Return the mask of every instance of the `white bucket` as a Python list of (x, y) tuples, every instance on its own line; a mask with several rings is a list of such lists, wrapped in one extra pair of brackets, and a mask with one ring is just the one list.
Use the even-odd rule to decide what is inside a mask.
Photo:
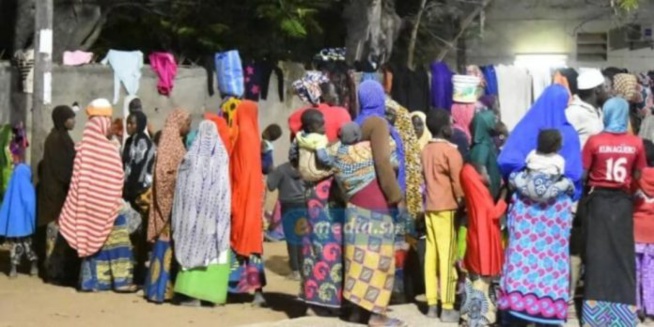
[(466, 75), (454, 75), (452, 79), (453, 85), (453, 101), (460, 103), (477, 103), (478, 87), (481, 81), (479, 77)]

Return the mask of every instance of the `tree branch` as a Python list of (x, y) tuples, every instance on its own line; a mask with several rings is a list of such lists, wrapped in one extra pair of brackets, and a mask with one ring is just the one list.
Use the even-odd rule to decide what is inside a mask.
[(416, 20), (412, 29), (411, 36), (408, 48), (408, 56), (407, 65), (412, 71), (414, 68), (414, 56), (417, 39), (417, 36), (422, 17), (426, 6), (427, 0), (421, 0), (420, 8), (417, 14)]
[[(490, 4), (492, 0), (485, 0), (463, 20), (460, 25), (460, 29), (456, 36), (448, 43), (453, 44), (457, 44), (458, 39), (462, 37), (467, 29), (472, 23), (477, 16)], [(442, 61), (450, 50), (452, 48), (448, 47), (441, 51), (437, 58), (438, 61)]]

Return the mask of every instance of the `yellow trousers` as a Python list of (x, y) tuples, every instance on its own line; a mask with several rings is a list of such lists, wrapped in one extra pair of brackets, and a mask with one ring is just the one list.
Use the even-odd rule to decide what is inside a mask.
[[(426, 298), (429, 306), (436, 305), (440, 297), (442, 309), (447, 310), (452, 310), (454, 306), (456, 292), (457, 274), (455, 267), (455, 259), (457, 252), (456, 236), (454, 227), (455, 211), (444, 211), (440, 212), (427, 212), (425, 217), (427, 233), (425, 259), (425, 275)], [(439, 280), (439, 286), (437, 286), (437, 275)]]

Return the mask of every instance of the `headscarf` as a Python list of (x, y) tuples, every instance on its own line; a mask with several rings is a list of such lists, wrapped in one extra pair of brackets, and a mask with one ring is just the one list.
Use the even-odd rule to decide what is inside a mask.
[(235, 97), (231, 97), (222, 103), (221, 107), (221, 111), (222, 115), (230, 128), (232, 126), (234, 117), (236, 113), (237, 108), (241, 102), (241, 100)]
[[(414, 217), (423, 212), (421, 187), (424, 182), (422, 171), (421, 158), (422, 149), (419, 144), (411, 118), (409, 111), (392, 100), (387, 99), (386, 104), (387, 110), (393, 110), (396, 116), (395, 125), (402, 141), (401, 144), (404, 150), (404, 154), (403, 161), (398, 160), (400, 164), (404, 163), (404, 168), (406, 172), (406, 203), (407, 211)], [(425, 127), (425, 135), (428, 131)], [(399, 152), (396, 152), (399, 160)]]
[(22, 163), (16, 166), (14, 170), (7, 190), (3, 198), (2, 205), (0, 209), (0, 235), (11, 238), (31, 236), (35, 230), (36, 208), (36, 199), (35, 190), (32, 181), (31, 167)]
[[(385, 119), (386, 106), (385, 95), (383, 88), (379, 82), (373, 81), (366, 81), (361, 84), (358, 92), (360, 107), (361, 109), (359, 115), (356, 119), (355, 122), (361, 126), (367, 118), (375, 116)], [(389, 130), (392, 138), (395, 142), (397, 146), (397, 154), (399, 161), (399, 169), (397, 179), (402, 191), (406, 191), (406, 175), (405, 158), (404, 145), (401, 137), (397, 129), (392, 124), (388, 123)]]
[[(345, 108), (339, 107), (332, 107), (324, 103), (321, 103), (315, 108), (323, 114), (325, 125), (325, 133), (330, 143), (338, 140), (338, 132), (343, 125), (351, 121), (351, 116)], [(291, 132), (291, 136), (294, 137), (301, 130), (302, 126), (301, 117), (305, 110), (313, 108), (303, 108), (297, 110), (291, 114), (288, 119), (289, 128)]]
[(111, 124), (110, 118), (102, 116), (93, 116), (88, 121), (85, 127), (81, 142), (77, 145), (72, 178), (70, 188), (59, 219), (60, 232), (72, 248), (77, 250), (79, 257), (85, 257), (95, 254), (104, 244), (111, 231), (120, 209), (123, 205), (122, 196), (124, 176), (121, 159), (116, 145), (111, 141), (107, 137)]
[(613, 78), (613, 87), (616, 93), (616, 95), (625, 99), (630, 102), (639, 100), (640, 97), (638, 93), (638, 80), (636, 76), (631, 74), (626, 74), (622, 73), (620, 74), (616, 74)]
[(238, 128), (238, 134), (230, 160), (232, 188), (232, 220), (231, 243), (233, 249), (239, 255), (247, 257), (253, 254), (261, 254), (263, 250), (261, 231), (263, 227), (262, 216), (263, 189), (262, 166), (260, 154), (261, 145), (260, 132), (258, 122), (258, 113), (257, 104), (251, 101), (242, 101), (237, 110), (234, 122), (234, 126)]
[(477, 113), (471, 123), (472, 131), (472, 135), (470, 155), (471, 162), (485, 167), (490, 178), (490, 191), (494, 198), (498, 196), (501, 184), (501, 176), (497, 162), (497, 152), (492, 134), (496, 126), (496, 117), (493, 111), (488, 110)]
[(128, 202), (132, 202), (152, 185), (152, 179), (156, 149), (153, 143), (147, 134), (147, 117), (142, 111), (135, 111), (130, 116), (136, 118), (136, 132), (127, 139), (123, 151), (123, 161), (125, 172), (125, 176), (124, 197)]
[(604, 115), (604, 124), (605, 126), (604, 131), (609, 133), (618, 134), (626, 133), (628, 128), (629, 108), (629, 104), (626, 100), (622, 98), (615, 97), (610, 99), (605, 103), (603, 107)]
[(328, 83), (329, 79), (323, 73), (315, 71), (308, 71), (304, 77), (300, 79), (293, 82), (293, 87), (302, 101), (310, 103), (316, 105), (320, 103), (320, 99), (322, 95), (322, 91), (320, 87), (321, 84)]
[(217, 127), (212, 121), (204, 120), (199, 126), (197, 139), (186, 154), (179, 168), (172, 214), (172, 222), (175, 253), (175, 257), (182, 267), (187, 268), (205, 267), (217, 260), (220, 254), (227, 251), (230, 246), (230, 229), (231, 195), (229, 168), (229, 157), (223, 142), (219, 137)]
[(148, 241), (154, 241), (158, 236), (167, 237), (169, 235), (160, 235), (168, 223), (172, 209), (178, 167), (186, 152), (180, 131), (186, 123), (189, 117), (189, 113), (181, 109), (175, 109), (167, 118), (161, 134), (161, 139), (157, 150), (158, 154), (156, 158), (154, 171), (153, 194), (153, 201), (149, 215), (149, 220), (147, 237)]
[(543, 129), (558, 129), (563, 137), (563, 146), (559, 153), (566, 159), (566, 163), (564, 175), (576, 183), (576, 199), (581, 194), (580, 182), (582, 175), (581, 148), (578, 135), (575, 129), (567, 120), (565, 113), (568, 103), (569, 97), (567, 89), (559, 85), (552, 85), (545, 89), (541, 96), (517, 125), (509, 136), (499, 157), (498, 161), (502, 174), (507, 178), (511, 173), (525, 169), (525, 160), (528, 154), (537, 147), (538, 132)]
[(211, 121), (215, 124), (224, 146), (230, 156), (232, 152), (232, 145), (235, 140), (232, 140), (229, 127), (227, 124), (226, 120), (222, 117), (216, 114), (212, 113), (206, 113), (204, 118)]
[(39, 179), (38, 211), (39, 217), (39, 225), (43, 226), (57, 219), (60, 214), (68, 192), (73, 172), (73, 166), (75, 155), (75, 144), (68, 132), (65, 126), (65, 122), (69, 119), (75, 117), (75, 113), (69, 106), (56, 106), (52, 113), (52, 119), (55, 126), (45, 140), (44, 147), (43, 157), (38, 169)]
[(421, 152), (429, 142), (430, 139), (431, 141), (432, 136), (431, 132), (428, 129), (426, 123), (426, 114), (420, 111), (415, 111), (411, 113), (411, 118), (417, 117), (421, 120), (424, 125), (424, 131), (422, 135), (418, 140), (419, 150)]
[(458, 129), (462, 131), (467, 137), (469, 142), (473, 141), (472, 140), (471, 135), (471, 124), (475, 115), (475, 104), (466, 104), (454, 103), (451, 109), (452, 117), (454, 121), (453, 127)]

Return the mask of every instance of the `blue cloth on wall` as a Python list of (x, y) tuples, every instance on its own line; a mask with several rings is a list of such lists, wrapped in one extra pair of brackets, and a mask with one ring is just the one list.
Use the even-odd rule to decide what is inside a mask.
[(216, 69), (218, 86), (222, 97), (234, 96), (239, 98), (243, 96), (245, 92), (244, 74), (241, 59), (238, 50), (233, 50), (215, 54), (215, 65)]
[(36, 207), (36, 201), (35, 190), (31, 180), (31, 168), (25, 164), (20, 164), (15, 167), (2, 203), (0, 210), (0, 235), (7, 237), (24, 237), (32, 235), (35, 229)]
[(498, 164), (503, 175), (506, 179), (510, 174), (524, 169), (526, 156), (532, 151), (536, 149), (539, 131), (543, 129), (558, 129), (563, 137), (563, 147), (559, 152), (565, 159), (565, 170), (564, 175), (572, 180), (575, 184), (575, 201), (581, 194), (581, 180), (583, 171), (582, 167), (581, 148), (578, 134), (574, 128), (567, 120), (565, 112), (568, 105), (569, 95), (567, 89), (560, 85), (551, 85), (543, 92), (541, 96), (517, 125), (510, 134), (498, 159)]
[(431, 86), (431, 100), (433, 108), (444, 109), (450, 111), (453, 103), (453, 84), (452, 80), (453, 76), (453, 72), (449, 68), (445, 62), (436, 62), (431, 64), (432, 81)]
[(498, 96), (498, 85), (497, 78), (494, 66), (483, 66), (485, 67), (481, 67), (482, 72), (486, 81), (485, 94)]
[(141, 70), (143, 66), (143, 53), (140, 51), (125, 51), (109, 50), (108, 55), (100, 62), (104, 65), (110, 64), (114, 72), (114, 93), (113, 104), (117, 104), (119, 99), (121, 81), (128, 95), (136, 95), (140, 87)]

